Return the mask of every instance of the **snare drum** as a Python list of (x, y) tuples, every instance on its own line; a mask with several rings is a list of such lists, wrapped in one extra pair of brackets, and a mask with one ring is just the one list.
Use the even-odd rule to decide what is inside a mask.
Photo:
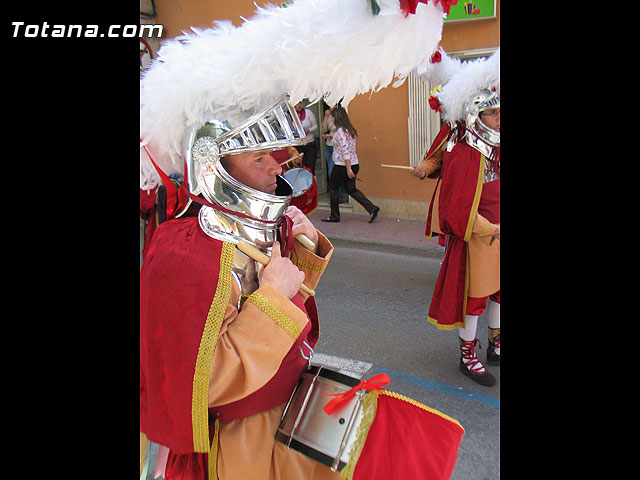
[(321, 395), (343, 393), (360, 383), (360, 380), (319, 366), (313, 366), (303, 374), (283, 413), (276, 439), (291, 448), (329, 467), (334, 471), (343, 469), (348, 462), (350, 450), (356, 438), (356, 434), (363, 415), (360, 401), (364, 391), (359, 391), (344, 407), (329, 416), (322, 408), (333, 398)]
[(299, 208), (303, 213), (308, 214), (317, 208), (318, 194), (316, 181), (310, 170), (304, 167), (299, 168), (292, 168), (283, 173), (282, 175), (292, 187), (293, 191), (292, 198), (290, 204)]

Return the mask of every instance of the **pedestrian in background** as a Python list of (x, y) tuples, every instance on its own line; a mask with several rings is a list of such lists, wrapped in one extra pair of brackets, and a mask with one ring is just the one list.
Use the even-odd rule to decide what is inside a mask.
[(302, 165), (308, 168), (315, 176), (315, 166), (317, 154), (317, 147), (315, 139), (315, 134), (318, 130), (318, 125), (315, 116), (311, 110), (307, 108), (303, 108), (301, 102), (298, 102), (294, 107), (300, 119), (306, 135), (306, 143), (304, 145), (295, 147), (298, 151), (304, 154), (302, 161)]
[(329, 180), (330, 203), (331, 213), (330, 217), (322, 219), (323, 222), (340, 222), (339, 201), (339, 189), (341, 185), (347, 193), (359, 203), (370, 215), (369, 223), (373, 222), (377, 217), (380, 208), (372, 203), (363, 193), (356, 188), (356, 176), (359, 170), (359, 163), (356, 151), (356, 143), (357, 131), (351, 123), (346, 110), (339, 105), (332, 112), (336, 127), (336, 131), (333, 137), (333, 159), (334, 165)]
[[(335, 107), (325, 109), (325, 113), (321, 127), (322, 135), (325, 140), (325, 156), (327, 163), (327, 182), (329, 179), (334, 165), (332, 157), (333, 155), (333, 137), (337, 128), (331, 113), (337, 107)], [(347, 200), (343, 198), (342, 188), (339, 188), (339, 203), (345, 203)]]

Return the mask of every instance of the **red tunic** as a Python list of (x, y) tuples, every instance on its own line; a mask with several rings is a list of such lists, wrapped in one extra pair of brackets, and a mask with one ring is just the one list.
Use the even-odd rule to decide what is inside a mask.
[(451, 152), (443, 152), (443, 170), (439, 201), (439, 219), (441, 231), (449, 235), (449, 244), (439, 273), (429, 311), (428, 320), (438, 328), (447, 330), (464, 326), (464, 321), (469, 283), (469, 244), (475, 223), (479, 214), (491, 223), (499, 223), (499, 180), (483, 184), (485, 157), (481, 153), (464, 142), (458, 142)]
[[(230, 280), (235, 246), (208, 237), (199, 227), (196, 216), (165, 221), (155, 233), (141, 271), (140, 288), (140, 429), (152, 441), (169, 447), (165, 478), (205, 479), (215, 464), (209, 465), (209, 456), (213, 453), (221, 470), (245, 471), (252, 468), (268, 473), (273, 461), (287, 464), (287, 478), (335, 478), (336, 474), (311, 460), (275, 445), (273, 429), (306, 363), (298, 349), (304, 339), (313, 346), (318, 338), (317, 317), (313, 297), (303, 303), (302, 298), (287, 299), (268, 286), (261, 286), (244, 304), (240, 312), (235, 307), (239, 291)], [(260, 451), (253, 449), (251, 455), (261, 455), (261, 462), (248, 463), (247, 454), (237, 461), (241, 448), (229, 450), (223, 440), (239, 437), (231, 430), (238, 425), (247, 425), (247, 434), (260, 443)], [(305, 269), (305, 284), (315, 286), (323, 268), (308, 263), (315, 261), (329, 262), (331, 244), (323, 236), (319, 241), (325, 259), (296, 249), (307, 267), (319, 270), (310, 282)]]

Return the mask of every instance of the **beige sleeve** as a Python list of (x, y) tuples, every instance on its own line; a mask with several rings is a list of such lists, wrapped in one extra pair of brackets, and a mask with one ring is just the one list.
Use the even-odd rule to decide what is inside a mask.
[(431, 157), (424, 159), (421, 163), (422, 168), (424, 168), (426, 172), (425, 178), (429, 177), (439, 170), (440, 170), (441, 166), (442, 156), (442, 149), (437, 150)]
[[(309, 320), (304, 312), (278, 291), (267, 285), (263, 285), (250, 295), (239, 311), (236, 307), (240, 293), (238, 285), (232, 281), (232, 290), (215, 349), (210, 376), (209, 389), (209, 407), (223, 405), (241, 399), (263, 387), (277, 372), (282, 360), (288, 352)], [(313, 254), (296, 241), (294, 264), (298, 261), (298, 268), (305, 272), (305, 284), (311, 288), (315, 288), (333, 252), (333, 246), (325, 236), (318, 231), (318, 254)], [(301, 292), (304, 302), (308, 296)]]
[(259, 287), (244, 303), (239, 312), (235, 306), (240, 293), (238, 286), (233, 282), (230, 302), (227, 307), (214, 353), (209, 384), (209, 407), (223, 405), (243, 398), (261, 388), (275, 375), (283, 359), (298, 337), (308, 321), (307, 316), (288, 299), (272, 287), (265, 285)]
[[(330, 241), (318, 230), (318, 252), (315, 254), (305, 248), (296, 239), (295, 244), (295, 248), (290, 257), (292, 261), (299, 269), (305, 273), (305, 279), (303, 283), (311, 289), (315, 289), (333, 253), (334, 248)], [(303, 302), (307, 300), (308, 294), (301, 291)]]

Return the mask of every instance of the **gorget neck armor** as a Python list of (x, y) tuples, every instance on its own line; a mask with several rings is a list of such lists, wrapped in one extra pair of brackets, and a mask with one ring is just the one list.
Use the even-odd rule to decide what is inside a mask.
[(478, 151), (483, 155), (485, 163), (484, 170), (483, 183), (487, 183), (496, 180), (500, 178), (499, 163), (499, 158), (496, 158), (497, 152), (499, 145), (499, 138), (496, 146), (491, 145), (480, 138), (467, 128), (457, 123), (452, 127), (450, 136), (446, 146), (446, 151), (451, 152), (456, 144), (460, 141), (464, 140), (467, 144)]
[[(481, 153), (485, 160), (483, 183), (490, 182), (500, 178), (499, 165), (499, 159), (496, 158), (497, 150), (497, 146), (490, 145), (469, 131), (467, 131), (465, 135), (465, 140), (467, 144)], [(499, 138), (498, 140), (498, 147), (499, 145)]]
[[(240, 239), (244, 240), (270, 256), (272, 244), (277, 239), (282, 217), (290, 202), (292, 191), (291, 185), (281, 176), (277, 177), (276, 196), (255, 190), (239, 182), (228, 174), (220, 162), (217, 162), (212, 171), (201, 175), (199, 182), (203, 194), (211, 203), (224, 206), (227, 212), (221, 211), (205, 205), (200, 208), (198, 215), (199, 224), (204, 233), (213, 238), (234, 243)], [(258, 288), (258, 266), (257, 262), (236, 248), (233, 265), (234, 277), (241, 289), (241, 301)], [(233, 214), (227, 211), (238, 212), (251, 217), (249, 218)]]

